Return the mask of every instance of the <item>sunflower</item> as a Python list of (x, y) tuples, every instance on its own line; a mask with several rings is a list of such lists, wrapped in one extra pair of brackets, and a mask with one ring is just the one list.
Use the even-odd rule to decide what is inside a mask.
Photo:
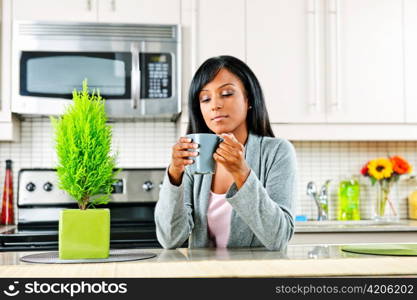
[(403, 158), (399, 156), (394, 156), (390, 158), (393, 165), (393, 171), (401, 175), (403, 174), (410, 173), (412, 170), (412, 168), (410, 164)]
[(373, 177), (377, 180), (382, 180), (380, 179), (388, 178), (392, 175), (393, 171), (393, 166), (390, 160), (386, 158), (379, 158), (377, 159), (371, 160), (368, 165), (368, 169), (369, 175)]

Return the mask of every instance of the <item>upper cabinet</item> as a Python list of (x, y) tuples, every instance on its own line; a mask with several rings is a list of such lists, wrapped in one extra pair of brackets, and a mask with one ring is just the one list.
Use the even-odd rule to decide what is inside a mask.
[(209, 1), (205, 0), (194, 0), (194, 22), (193, 27), (194, 49), (197, 55), (197, 65), (199, 65), (209, 58), (214, 56), (223, 55), (232, 55), (241, 59), (245, 60), (245, 4), (245, 0), (213, 0)]
[(402, 1), (394, 0), (328, 0), (325, 10), (325, 18), (328, 25), (326, 29), (327, 73), (327, 121), (331, 123), (399, 123), (404, 122), (405, 105), (404, 96), (403, 32)]
[(180, 17), (180, 13), (181, 5), (180, 0), (170, 0), (168, 1), (164, 0), (98, 0), (98, 22), (141, 23), (170, 24), (178, 24), (181, 22)]
[(13, 18), (16, 20), (39, 21), (78, 21), (82, 22), (97, 21), (97, 0), (62, 0), (58, 1), (54, 0), (13, 0)]
[(257, 76), (263, 89), (271, 122), (278, 123), (303, 123), (326, 122), (325, 115), (324, 75), (323, 71), (324, 49), (322, 37), (323, 25), (321, 21), (319, 7), (314, 5), (308, 6), (308, 1), (302, 0), (247, 0), (247, 62)]
[(405, 105), (404, 100), (404, 82), (402, 12), (402, 1), (393, 0), (252, 0), (247, 0), (247, 61), (259, 77), (264, 88), (271, 120), (275, 123), (393, 123), (404, 122)]
[(406, 121), (409, 123), (417, 123), (417, 52), (417, 1), (413, 0), (404, 0), (404, 22), (405, 62), (405, 86), (406, 108)]
[(136, 23), (180, 24), (180, 0), (172, 0), (168, 1), (164, 0), (62, 0), (58, 1), (54, 0), (13, 0), (14, 10), (14, 19), (19, 20), (50, 21), (68, 21), (91, 22), (105, 22)]
[(17, 118), (11, 113), (11, 102), (10, 88), (11, 69), (10, 65), (11, 49), (11, 0), (4, 0), (0, 2), (0, 11), (1, 31), (0, 29), (1, 44), (0, 67), (1, 65), (0, 79), (0, 141), (18, 141), (20, 137), (20, 124)]

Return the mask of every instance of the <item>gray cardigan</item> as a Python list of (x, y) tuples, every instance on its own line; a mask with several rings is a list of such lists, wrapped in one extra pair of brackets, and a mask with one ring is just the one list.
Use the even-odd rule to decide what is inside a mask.
[[(245, 148), (245, 159), (251, 170), (247, 179), (240, 189), (233, 182), (226, 195), (226, 200), (232, 205), (232, 211), (229, 240), (226, 247), (265, 247), (270, 250), (283, 250), (294, 233), (294, 222), (292, 212), (296, 198), (296, 157), (294, 148), (291, 143), (284, 139), (258, 136), (253, 134), (249, 134)], [(178, 248), (189, 238), (189, 248), (213, 247), (214, 245), (208, 234), (207, 214), (209, 194), (211, 187), (212, 175), (191, 175), (186, 167), (181, 186), (172, 185), (166, 172), (155, 210), (156, 233), (159, 243), (165, 248)]]

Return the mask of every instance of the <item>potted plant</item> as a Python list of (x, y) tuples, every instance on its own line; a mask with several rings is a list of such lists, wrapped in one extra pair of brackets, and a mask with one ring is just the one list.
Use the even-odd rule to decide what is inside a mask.
[(63, 115), (57, 118), (51, 117), (55, 135), (55, 147), (58, 159), (57, 171), (59, 187), (67, 192), (78, 204), (78, 209), (66, 209), (61, 211), (59, 222), (59, 259), (104, 258), (109, 257), (110, 235), (110, 209), (94, 209), (98, 205), (108, 203), (116, 173), (115, 169), (116, 155), (110, 155), (111, 147), (112, 131), (110, 126), (106, 124), (107, 118), (104, 106), (104, 100), (100, 95), (99, 91), (90, 93), (85, 79), (82, 85), (82, 91), (73, 90), (73, 103), (67, 107)]

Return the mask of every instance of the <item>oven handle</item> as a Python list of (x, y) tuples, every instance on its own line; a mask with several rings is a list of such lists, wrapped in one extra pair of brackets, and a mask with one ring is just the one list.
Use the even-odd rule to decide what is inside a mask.
[(131, 92), (132, 90), (131, 106), (133, 109), (137, 109), (140, 101), (140, 58), (139, 60), (140, 55), (140, 51), (139, 44), (137, 43), (132, 43), (131, 46), (132, 60), (131, 81)]

